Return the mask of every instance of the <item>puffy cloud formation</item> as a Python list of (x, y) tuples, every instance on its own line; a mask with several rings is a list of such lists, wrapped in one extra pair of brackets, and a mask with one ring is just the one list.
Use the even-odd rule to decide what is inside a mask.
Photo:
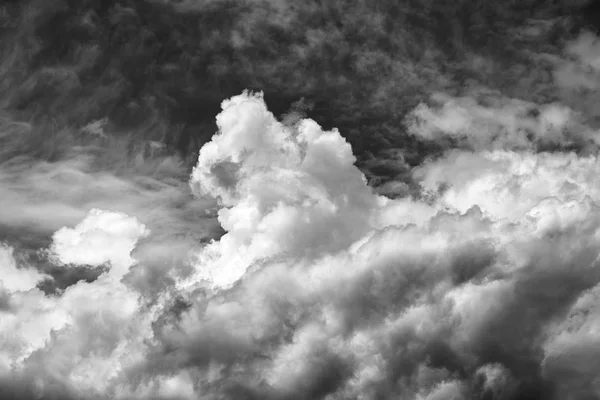
[(217, 286), (225, 286), (240, 278), (250, 264), (259, 259), (284, 254), (288, 257), (313, 257), (330, 252), (344, 249), (371, 229), (373, 222), (372, 212), (380, 199), (373, 196), (362, 173), (353, 166), (355, 159), (350, 146), (336, 130), (324, 133), (313, 120), (303, 120), (294, 127), (285, 127), (267, 110), (261, 96), (242, 95), (223, 102), (223, 111), (216, 119), (221, 133), (202, 148), (191, 178), (192, 187), (195, 193), (218, 198), (222, 206), (218, 218), (221, 225), (227, 232), (221, 239), (201, 251), (198, 262)]
[[(282, 124), (268, 111), (261, 94), (244, 93), (224, 101), (216, 122), (220, 131), (202, 148), (189, 182), (199, 204), (218, 204), (217, 220), (226, 234), (208, 243), (177, 246), (177, 262), (161, 255), (178, 239), (156, 231), (151, 219), (92, 208), (80, 222), (57, 229), (46, 251), (49, 260), (62, 268), (104, 265), (107, 269), (92, 281), (80, 281), (51, 296), (37, 288), (47, 276), (5, 245), (0, 253), (2, 288), (0, 299), (0, 381), (12, 397), (58, 396), (62, 398), (257, 399), (585, 399), (600, 396), (597, 378), (600, 264), (600, 192), (596, 183), (600, 162), (595, 154), (564, 150), (572, 139), (569, 129), (576, 124), (580, 132), (590, 132), (560, 103), (542, 107), (537, 118), (526, 116), (530, 104), (516, 100), (483, 106), (467, 99), (451, 99), (437, 111), (420, 105), (408, 120), (417, 136), (439, 139), (446, 135), (467, 140), (420, 165), (409, 172), (420, 188), (419, 196), (390, 199), (374, 194), (357, 167), (350, 146), (336, 130), (326, 131), (309, 118)], [(551, 137), (556, 146), (544, 151), (534, 141)]]
[[(218, 197), (222, 206), (218, 217), (228, 234), (199, 251), (195, 273), (181, 286), (192, 291), (184, 312), (159, 328), (162, 344), (152, 361), (164, 367), (163, 374), (181, 374), (182, 369), (195, 371), (196, 394), (206, 397), (261, 398), (498, 398), (562, 398), (577, 384), (582, 397), (595, 393), (591, 373), (575, 382), (560, 360), (549, 355), (561, 330), (558, 322), (568, 317), (569, 307), (598, 283), (598, 196), (594, 184), (596, 157), (581, 157), (573, 153), (540, 153), (488, 150), (478, 153), (455, 150), (414, 170), (414, 174), (431, 197), (427, 202), (410, 199), (389, 200), (370, 194), (337, 132), (323, 132), (309, 119), (291, 127), (279, 124), (267, 110), (260, 96), (245, 94), (224, 102), (218, 121), (220, 132), (201, 152), (190, 182), (196, 193)], [(323, 143), (316, 169), (310, 154), (317, 143)], [(311, 243), (298, 233), (298, 229), (320, 239)], [(346, 236), (331, 235), (344, 222)], [(544, 125), (532, 125), (538, 136)], [(338, 207), (322, 208), (330, 202)]]
[(74, 395), (105, 394), (124, 367), (135, 361), (149, 328), (139, 295), (120, 282), (122, 275), (135, 262), (129, 256), (137, 241), (148, 233), (146, 228), (135, 219), (119, 213), (91, 209), (87, 217), (73, 229), (63, 228), (56, 233), (50, 250), (64, 269), (71, 265), (110, 262), (110, 268), (93, 282), (80, 282), (70, 286), (58, 296), (47, 296), (35, 286), (45, 277), (26, 266), (17, 267), (10, 248), (2, 247), (3, 286), (8, 292), (9, 308), (3, 309), (0, 325), (2, 372), (4, 376), (28, 377), (41, 394), (56, 387)]
[(146, 228), (136, 220), (132, 220), (122, 213), (107, 212), (97, 209), (92, 209), (84, 220), (72, 229), (63, 227), (54, 234), (51, 250), (57, 257), (59, 261), (65, 264), (73, 264), (98, 266), (108, 262), (111, 266), (109, 274), (119, 280), (134, 261), (130, 255), (137, 241), (148, 234)]

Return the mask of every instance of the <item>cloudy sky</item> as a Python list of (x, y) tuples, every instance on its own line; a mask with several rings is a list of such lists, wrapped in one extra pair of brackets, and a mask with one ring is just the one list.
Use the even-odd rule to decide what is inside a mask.
[(302, 2), (287, 0), (26, 0), (0, 4), (0, 399), (305, 400), (590, 400), (600, 398), (600, 57), (600, 8), (584, 0), (480, 2), (330, 0)]

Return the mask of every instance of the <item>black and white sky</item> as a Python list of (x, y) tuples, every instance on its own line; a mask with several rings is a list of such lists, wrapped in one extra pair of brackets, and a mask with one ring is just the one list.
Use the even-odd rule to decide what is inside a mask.
[(600, 393), (600, 6), (586, 0), (405, 0), (21, 0), (0, 2), (0, 399), (13, 400), (230, 400), (595, 400)]

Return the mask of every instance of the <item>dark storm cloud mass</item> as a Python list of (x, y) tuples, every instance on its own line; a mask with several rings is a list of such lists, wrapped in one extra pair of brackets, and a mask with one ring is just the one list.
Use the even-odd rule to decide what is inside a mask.
[[(505, 3), (466, 1), (444, 5), (428, 1), (412, 2), (325, 1), (300, 5), (285, 1), (97, 1), (39, 0), (3, 5), (2, 71), (3, 103), (25, 120), (44, 119), (44, 129), (52, 126), (53, 134), (35, 135), (53, 143), (65, 137), (59, 133), (65, 125), (79, 127), (107, 117), (110, 126), (120, 132), (136, 128), (137, 136), (161, 141), (184, 152), (195, 151), (215, 132), (214, 121), (221, 101), (246, 89), (264, 90), (270, 109), (278, 116), (303, 97), (310, 106), (311, 117), (327, 128), (338, 127), (357, 150), (360, 165), (368, 166), (385, 157), (388, 147), (403, 148), (405, 160), (414, 166), (431, 150), (397, 129), (405, 115), (432, 91), (447, 91), (459, 96), (480, 85), (503, 90), (507, 96), (547, 103), (554, 94), (550, 87), (553, 64), (541, 56), (559, 53), (577, 16), (566, 18), (579, 4), (561, 1), (548, 6), (534, 0)], [(365, 169), (373, 182), (398, 177), (392, 157), (387, 168)], [(64, 146), (48, 144), (43, 147), (49, 157)]]
[(283, 0), (129, 1), (31, 0), (0, 5), (0, 103), (0, 397), (8, 399), (497, 399), (593, 399), (600, 396), (599, 363), (600, 206), (597, 92), (600, 80), (600, 42), (594, 34), (593, 8), (583, 8), (588, 2), (435, 2), (341, 1), (298, 3)]

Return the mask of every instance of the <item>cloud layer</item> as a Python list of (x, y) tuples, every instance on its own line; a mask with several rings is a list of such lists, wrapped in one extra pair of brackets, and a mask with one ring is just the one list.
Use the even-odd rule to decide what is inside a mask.
[(451, 3), (376, 1), (300, 3), (283, 0), (202, 1), (138, 0), (33, 0), (0, 5), (0, 398), (13, 399), (420, 399), (586, 400), (600, 397), (599, 366), (600, 223), (598, 90), (600, 45), (595, 34), (582, 29), (574, 12), (588, 1), (457, 2)]
[[(600, 255), (600, 192), (596, 183), (600, 162), (595, 154), (597, 134), (561, 105), (535, 106), (542, 110), (535, 118), (522, 113), (533, 105), (514, 99), (480, 106), (472, 100), (438, 96), (439, 108), (421, 105), (405, 120), (413, 134), (432, 139), (455, 138), (444, 152), (410, 171), (421, 194), (391, 199), (373, 193), (355, 162), (350, 145), (337, 130), (324, 130), (310, 118), (280, 122), (268, 111), (262, 95), (247, 92), (224, 101), (216, 122), (220, 130), (201, 150), (188, 185), (200, 204), (217, 204), (217, 220), (226, 233), (205, 245), (186, 236), (181, 243), (173, 232), (182, 225), (174, 213), (145, 214), (144, 192), (128, 178), (108, 187), (121, 189), (132, 214), (91, 208), (76, 222), (57, 228), (39, 257), (54, 267), (43, 270), (6, 243), (0, 250), (1, 285), (0, 298), (0, 381), (8, 397), (211, 399), (232, 398), (279, 399), (522, 399), (588, 399), (600, 394), (597, 377), (599, 263)], [(42, 290), (39, 283), (56, 279), (56, 269), (101, 268), (94, 279), (81, 280), (51, 294)], [(27, 226), (31, 214), (1, 218), (4, 224)], [(20, 196), (15, 174), (6, 194)], [(574, 137), (586, 139), (572, 151), (564, 151)], [(34, 210), (24, 196), (14, 210)], [(555, 141), (551, 150), (538, 147), (543, 140)], [(54, 213), (47, 226), (54, 227), (61, 214)], [(39, 176), (40, 163), (29, 176)]]

